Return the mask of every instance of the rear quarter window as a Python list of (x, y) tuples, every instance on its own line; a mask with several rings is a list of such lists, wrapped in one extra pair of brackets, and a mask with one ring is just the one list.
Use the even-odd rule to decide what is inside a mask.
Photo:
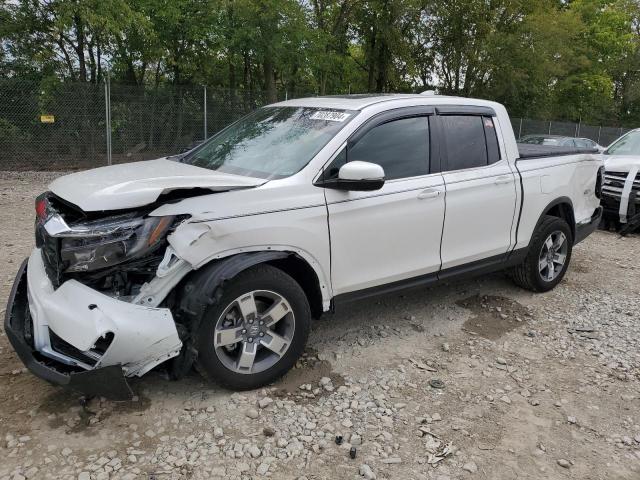
[(488, 162), (487, 163), (488, 165), (498, 162), (501, 158), (497, 134), (493, 118), (491, 117), (483, 117), (483, 121), (486, 141)]

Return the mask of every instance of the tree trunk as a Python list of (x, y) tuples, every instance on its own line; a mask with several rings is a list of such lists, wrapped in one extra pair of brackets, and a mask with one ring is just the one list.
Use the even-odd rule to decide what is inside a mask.
[(174, 150), (177, 150), (177, 147), (183, 147), (186, 145), (180, 145), (182, 138), (182, 133), (184, 121), (184, 101), (183, 90), (181, 86), (178, 86), (178, 107), (177, 124), (176, 128), (174, 146)]
[(149, 122), (149, 133), (148, 148), (152, 150), (155, 146), (155, 131), (156, 109), (157, 100), (158, 96), (158, 92), (160, 81), (160, 67), (162, 61), (158, 60), (156, 68), (155, 77), (153, 100), (151, 107), (151, 114)]
[(128, 56), (126, 61), (127, 67), (125, 74), (125, 83), (132, 85), (136, 85), (138, 84), (137, 77), (133, 63), (130, 57)]
[(372, 92), (374, 89), (375, 74), (376, 40), (376, 36), (377, 34), (375, 26), (371, 33), (369, 40), (368, 51), (368, 55), (366, 55), (366, 60), (368, 64), (368, 92)]
[(78, 15), (74, 15), (74, 26), (76, 35), (77, 43), (75, 47), (74, 47), (78, 58), (79, 72), (79, 77), (80, 81), (87, 82), (87, 73), (86, 62), (84, 54), (85, 46), (85, 40), (84, 27), (81, 19)]
[(251, 87), (251, 69), (249, 51), (245, 49), (242, 53), (243, 55), (243, 78), (242, 82), (243, 86), (243, 110), (246, 114), (250, 109)]
[(377, 63), (377, 67), (376, 92), (384, 92), (387, 82), (387, 66), (388, 50), (385, 43), (383, 41), (379, 46), (378, 50)]
[(97, 71), (96, 62), (93, 49), (94, 48), (93, 41), (92, 41), (87, 44), (89, 57), (90, 75), (90, 82), (93, 84), (97, 83), (96, 82), (96, 77)]
[(268, 54), (263, 63), (264, 79), (264, 89), (266, 93), (268, 103), (275, 103), (277, 100), (277, 96), (275, 78), (275, 73), (274, 69), (273, 60)]
[(101, 58), (101, 51), (100, 42), (98, 38), (97, 43), (96, 49), (97, 67), (97, 83), (100, 83), (102, 79)]
[(138, 85), (144, 85), (147, 67), (148, 66), (146, 61), (143, 61), (140, 68), (139, 74), (140, 75), (136, 74), (137, 82)]
[(61, 39), (56, 42), (63, 53), (64, 59), (65, 57), (65, 62), (69, 71), (70, 78), (74, 83), (76, 80), (76, 74), (70, 57), (69, 54), (66, 49), (62, 40), (63, 39)]
[(289, 81), (286, 85), (287, 90), (285, 94), (288, 98), (294, 98), (297, 85), (296, 77), (299, 69), (298, 65), (294, 65), (292, 71), (291, 76)]
[(249, 90), (251, 81), (250, 78), (251, 74), (251, 70), (250, 59), (248, 50), (244, 50), (243, 55), (243, 86), (245, 90)]
[(235, 95), (235, 91), (237, 87), (237, 80), (236, 71), (233, 55), (230, 54), (228, 60), (229, 87), (231, 95)]

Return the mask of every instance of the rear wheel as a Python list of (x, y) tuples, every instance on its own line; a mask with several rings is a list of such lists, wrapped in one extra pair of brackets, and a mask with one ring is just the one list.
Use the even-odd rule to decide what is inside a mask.
[(221, 296), (206, 312), (200, 328), (198, 343), (198, 363), (202, 372), (212, 381), (232, 389), (253, 389), (270, 383), (288, 371), (303, 352), (310, 328), (311, 312), (305, 293), (295, 280), (279, 269), (266, 265), (260, 265), (243, 272), (226, 284)]
[(561, 281), (565, 274), (569, 264), (572, 252), (573, 240), (571, 229), (565, 220), (557, 217), (545, 216), (532, 237), (527, 256), (523, 262), (512, 270), (512, 278), (517, 285), (535, 292), (544, 292), (552, 289)]

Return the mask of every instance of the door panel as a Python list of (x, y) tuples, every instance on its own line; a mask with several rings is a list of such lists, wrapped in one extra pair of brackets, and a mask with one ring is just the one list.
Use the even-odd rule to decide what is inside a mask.
[(436, 122), (442, 136), (443, 173), (446, 189), (446, 212), (441, 249), (442, 265), (443, 270), (506, 253), (511, 245), (511, 230), (516, 209), (516, 180), (498, 138), (495, 126), (495, 117), (484, 114), (480, 116), (454, 112), (447, 116), (436, 116)]
[(325, 193), (328, 207), (332, 260), (332, 284), (335, 295), (354, 291), (426, 274), (437, 272), (440, 268), (440, 245), (445, 205), (444, 182), (441, 174), (389, 181), (377, 192), (346, 192), (327, 189)]
[(511, 230), (516, 208), (516, 188), (515, 177), (506, 161), (502, 161), (493, 165), (443, 174), (446, 187), (446, 216), (443, 232), (441, 253), (442, 257), (442, 269), (449, 268), (508, 252), (511, 241)]

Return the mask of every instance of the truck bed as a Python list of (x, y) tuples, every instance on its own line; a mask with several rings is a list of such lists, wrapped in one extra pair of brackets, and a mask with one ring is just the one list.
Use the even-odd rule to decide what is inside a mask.
[(518, 143), (519, 159), (523, 160), (537, 158), (581, 154), (598, 153), (598, 149), (571, 147), (567, 147), (548, 145), (526, 144)]

